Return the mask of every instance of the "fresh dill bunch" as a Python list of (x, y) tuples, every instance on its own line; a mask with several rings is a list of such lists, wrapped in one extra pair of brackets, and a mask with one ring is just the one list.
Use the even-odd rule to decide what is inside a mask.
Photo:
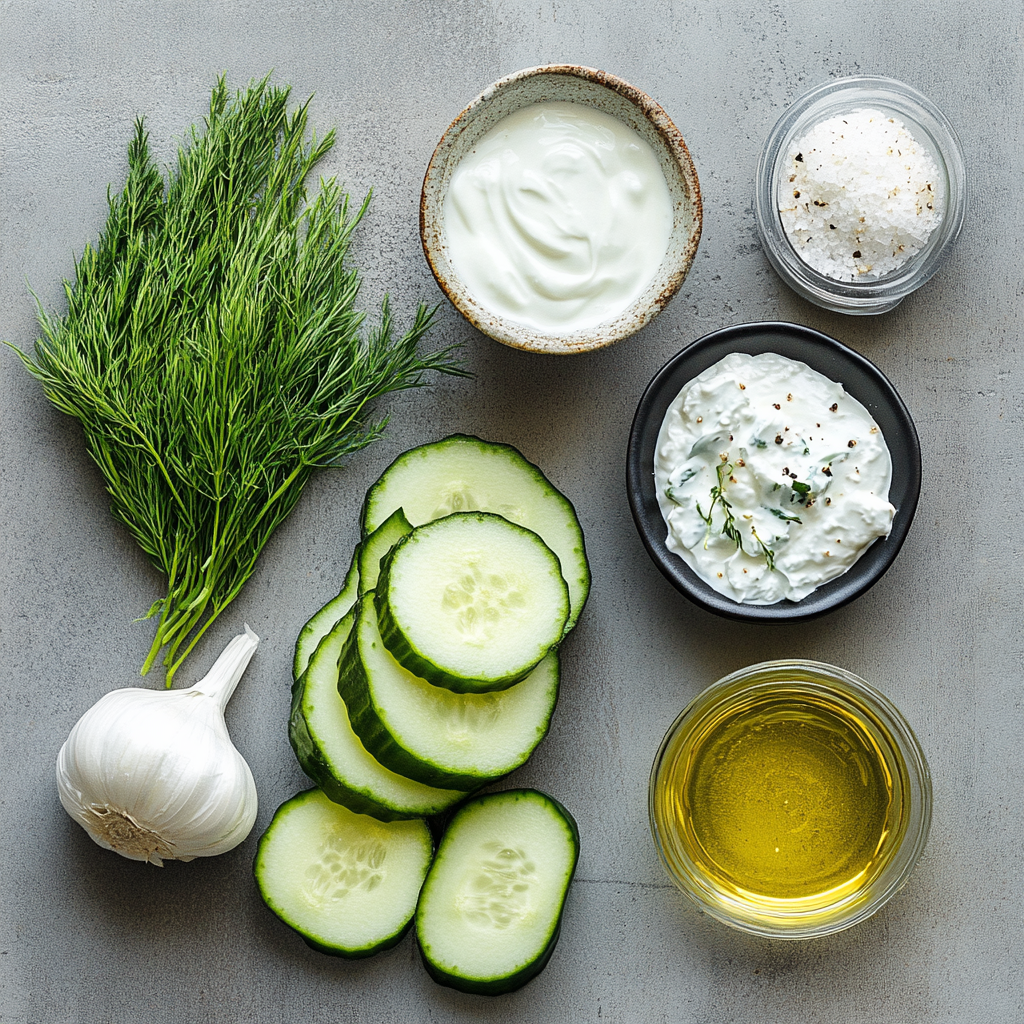
[(363, 314), (355, 309), (360, 275), (344, 263), (352, 231), (367, 208), (369, 196), (355, 212), (334, 180), (320, 181), (316, 197), (307, 202), (306, 178), (334, 144), (334, 133), (306, 138), (308, 102), (288, 114), (289, 89), (270, 86), (268, 77), (231, 97), (222, 76), (213, 92), (203, 132), (193, 127), (165, 181), (151, 156), (142, 119), (128, 147), (128, 176), (121, 194), (108, 194), (109, 218), (96, 246), (88, 244), (75, 266), (75, 282), (63, 282), (69, 310), (63, 317), (38, 308), (41, 333), (32, 355), (20, 355), (56, 407), (81, 421), (88, 453), (99, 467), (111, 499), (111, 510), (167, 579), (167, 592), (147, 613), (159, 623), (142, 674), (163, 654), (167, 684), (203, 634), (239, 593), (274, 530), (289, 515), (314, 469), (332, 465), (381, 436), (386, 421), (369, 417), (368, 405), (384, 394), (422, 385), (427, 371), (463, 375), (450, 349), (420, 355), (417, 347), (435, 312), (420, 305), (411, 325), (396, 341), (386, 298), (377, 327), (363, 330)]

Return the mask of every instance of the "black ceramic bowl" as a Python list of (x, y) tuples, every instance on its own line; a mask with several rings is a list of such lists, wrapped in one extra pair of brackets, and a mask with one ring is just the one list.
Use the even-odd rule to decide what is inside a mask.
[[(677, 354), (657, 373), (641, 398), (631, 429), (627, 459), (627, 489), (632, 512), (641, 539), (658, 568), (683, 595), (709, 611), (737, 620), (772, 622), (808, 620), (845, 605), (868, 590), (890, 567), (908, 534), (917, 505), (921, 483), (921, 453), (916, 429), (906, 406), (889, 381), (869, 360), (827, 335), (799, 325), (767, 322), (733, 326), (704, 336)], [(798, 603), (785, 600), (773, 605), (740, 604), (715, 591), (666, 546), (667, 527), (660, 511), (655, 488), (654, 461), (657, 440), (667, 408), (687, 383), (733, 351), (754, 355), (770, 351), (801, 362), (841, 385), (869, 411), (881, 429), (892, 458), (892, 481), (889, 498), (896, 511), (889, 537), (876, 541), (847, 572), (824, 584)]]

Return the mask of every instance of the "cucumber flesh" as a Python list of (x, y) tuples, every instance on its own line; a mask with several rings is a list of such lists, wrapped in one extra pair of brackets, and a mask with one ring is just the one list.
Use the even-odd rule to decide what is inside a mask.
[(270, 909), (311, 947), (325, 953), (350, 958), (366, 957), (396, 944), (410, 927), (422, 883), (430, 863), (433, 850), (429, 829), (422, 819), (386, 823), (354, 812), (328, 799), (319, 789), (312, 789), (299, 794), (281, 806), (259, 842), (253, 868), (260, 893)]
[(470, 800), (457, 812), (444, 835), (422, 891), (416, 914), (416, 933), (425, 966), (436, 982), (467, 992), (495, 995), (516, 990), (537, 975), (547, 963), (557, 942), (565, 900), (579, 855), (579, 835), (574, 819), (558, 801), (538, 791), (526, 789), (490, 794)]
[(362, 516), (363, 536), (369, 535), (399, 506), (415, 527), (455, 512), (490, 511), (539, 534), (558, 557), (570, 593), (570, 611), (565, 628), (566, 633), (576, 624), (590, 588), (590, 574), (581, 526), (571, 503), (548, 479), (514, 447), (464, 435), (453, 435), (442, 440), (414, 448), (397, 457), (367, 493)]
[(354, 614), (351, 610), (322, 641), (304, 673), (293, 688), (293, 700), (289, 726), (289, 738), (303, 771), (332, 799), (358, 813), (371, 815), (385, 821), (436, 814), (450, 807), (466, 796), (464, 791), (430, 787), (392, 772), (372, 757), (352, 730), (346, 706), (338, 691), (338, 658), (352, 626)]
[(293, 680), (297, 681), (307, 667), (320, 642), (340, 621), (364, 592), (374, 588), (378, 577), (380, 560), (398, 540), (410, 532), (412, 528), (402, 510), (398, 509), (382, 523), (380, 527), (356, 547), (341, 590), (338, 595), (322, 607), (303, 627), (297, 640), (293, 662)]
[(357, 545), (343, 583), (341, 591), (310, 618), (299, 633), (296, 643), (293, 661), (293, 680), (298, 680), (307, 667), (320, 642), (352, 607), (358, 596), (359, 578), (359, 561), (360, 545)]
[(393, 513), (368, 537), (361, 543), (358, 556), (359, 569), (358, 596), (362, 597), (366, 592), (375, 589), (379, 576), (381, 559), (401, 540), (414, 529), (400, 507)]
[(381, 634), (387, 648), (406, 669), (434, 684), (465, 694), (503, 689), (524, 678), (561, 639), (569, 609), (568, 592), (557, 558), (537, 534), (493, 513), (456, 513), (415, 529), (391, 550), (384, 561), (375, 597)]
[(410, 673), (394, 659), (381, 640), (372, 591), (358, 603), (355, 625), (341, 654), (338, 688), (348, 708), (352, 727), (367, 749), (378, 761), (400, 774), (435, 787), (468, 790), (490, 782), (523, 764), (546, 734), (557, 698), (559, 671), (557, 654), (551, 651), (525, 679), (508, 689), (486, 693), (459, 694), (436, 686)]

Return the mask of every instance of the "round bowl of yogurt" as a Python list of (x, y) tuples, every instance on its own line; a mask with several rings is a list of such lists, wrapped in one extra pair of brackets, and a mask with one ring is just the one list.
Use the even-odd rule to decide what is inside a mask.
[(642, 91), (605, 72), (573, 65), (550, 65), (522, 70), (491, 85), (454, 120), (438, 144), (426, 170), (421, 197), (420, 230), (424, 252), (436, 280), (456, 308), (481, 332), (512, 347), (549, 354), (573, 354), (604, 347), (631, 335), (651, 320), (678, 290), (692, 265), (701, 233), (702, 207), (696, 171), (682, 136), (664, 110)]
[(760, 323), (730, 327), (701, 338), (674, 357), (656, 375), (642, 397), (632, 426), (627, 461), (628, 492), (634, 520), (649, 554), (666, 578), (689, 599), (716, 614), (747, 621), (802, 621), (847, 604), (870, 588), (892, 564), (910, 529), (921, 487), (921, 448), (909, 411), (887, 378), (866, 358), (822, 333), (795, 324)]

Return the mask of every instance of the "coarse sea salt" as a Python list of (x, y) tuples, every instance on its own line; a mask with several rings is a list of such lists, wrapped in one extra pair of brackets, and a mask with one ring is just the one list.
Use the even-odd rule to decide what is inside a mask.
[(902, 122), (877, 110), (865, 109), (825, 119), (791, 144), (779, 187), (779, 209), (782, 226), (799, 257), (816, 271), (838, 281), (853, 281), (877, 279), (899, 268), (925, 245), (942, 218), (942, 203), (937, 184), (938, 171), (930, 153), (917, 142)]

